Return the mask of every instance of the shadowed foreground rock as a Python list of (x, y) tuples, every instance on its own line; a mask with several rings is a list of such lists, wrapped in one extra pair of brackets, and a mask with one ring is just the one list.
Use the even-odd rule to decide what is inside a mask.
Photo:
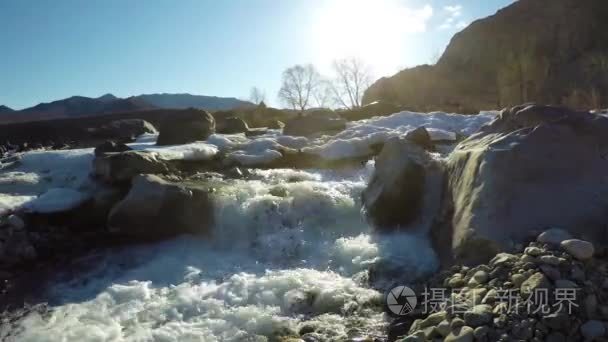
[(500, 250), (508, 250), (548, 227), (559, 227), (594, 241), (606, 240), (605, 226), (608, 210), (608, 162), (608, 118), (590, 113), (575, 112), (562, 108), (532, 105), (516, 107), (503, 111), (499, 117), (476, 134), (461, 143), (450, 156), (447, 165), (448, 189), (445, 203), (453, 212), (448, 224), (443, 225), (436, 233), (439, 243), (439, 251), (453, 250), (454, 256), (462, 261), (473, 263), (486, 260)]
[(213, 207), (206, 190), (179, 185), (170, 183), (154, 175), (140, 175), (133, 180), (133, 184), (127, 196), (111, 210), (108, 220), (108, 229), (113, 233), (136, 237), (140, 239), (154, 239), (173, 236), (184, 233), (201, 234), (206, 234), (213, 221)]
[(176, 112), (174, 116), (166, 118), (159, 130), (159, 135), (157, 141), (157, 145), (170, 145), (185, 144), (197, 141), (205, 141), (211, 134), (215, 133), (215, 121), (213, 116), (206, 111), (191, 108), (182, 111)]
[(439, 164), (422, 148), (406, 139), (394, 138), (386, 142), (380, 154), (376, 160), (376, 167), (374, 173), (362, 195), (362, 200), (367, 216), (378, 230), (389, 230), (399, 226), (403, 227), (416, 223), (429, 222), (425, 218), (434, 216), (437, 212), (441, 194), (441, 172)]

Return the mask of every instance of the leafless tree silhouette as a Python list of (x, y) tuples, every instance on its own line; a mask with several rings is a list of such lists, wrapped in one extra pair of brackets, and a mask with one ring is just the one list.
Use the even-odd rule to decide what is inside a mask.
[(250, 93), (249, 100), (254, 103), (256, 104), (260, 104), (260, 103), (265, 101), (266, 99), (266, 93), (262, 90), (259, 88), (255, 86), (251, 88)]
[(339, 106), (351, 109), (360, 108), (364, 91), (371, 85), (372, 79), (369, 67), (362, 61), (356, 58), (348, 58), (334, 61), (333, 66), (335, 77), (332, 83), (332, 89), (335, 101)]
[(282, 76), (282, 85), (279, 91), (278, 96), (281, 101), (295, 110), (299, 110), (303, 112), (309, 107), (312, 98), (315, 91), (318, 86), (321, 79), (320, 75), (312, 64), (305, 65), (296, 65), (285, 70)]

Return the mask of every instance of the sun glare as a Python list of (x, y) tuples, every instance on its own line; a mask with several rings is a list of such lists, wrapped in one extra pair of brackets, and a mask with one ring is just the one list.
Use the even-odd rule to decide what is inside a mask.
[(428, 19), (432, 16), (432, 9), (429, 5), (419, 8), (410, 8), (404, 1), (392, 0), (330, 0), (319, 7), (315, 18), (313, 39), (316, 50), (316, 63), (323, 69), (329, 68), (333, 59), (351, 57), (358, 57), (370, 65), (377, 76), (387, 75), (395, 72), (402, 65), (405, 53), (413, 53), (408, 48), (408, 34), (425, 31)]

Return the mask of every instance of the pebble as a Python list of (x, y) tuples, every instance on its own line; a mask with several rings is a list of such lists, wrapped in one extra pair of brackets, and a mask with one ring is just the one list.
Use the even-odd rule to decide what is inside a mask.
[(477, 271), (473, 276), (473, 280), (474, 278), (476, 282), (480, 284), (485, 284), (488, 280), (489, 277), (487, 272), (480, 270), (481, 271)]
[(534, 274), (521, 284), (520, 288), (520, 292), (523, 297), (527, 297), (529, 295), (537, 289), (542, 288), (548, 288), (550, 284), (546, 276), (542, 272), (538, 272)]
[(542, 249), (541, 249), (537, 247), (527, 247), (524, 251), (525, 254), (535, 257), (541, 256), (543, 253)]
[(465, 325), (465, 321), (460, 318), (454, 318), (451, 322), (450, 326), (451, 330), (454, 330), (461, 327)]
[(593, 256), (594, 252), (594, 248), (593, 244), (587, 241), (576, 239), (572, 239), (568, 240), (562, 241), (561, 246), (563, 249), (575, 258), (579, 260), (585, 260), (589, 259)]
[(445, 337), (446, 336), (450, 333), (450, 322), (446, 320), (443, 320), (437, 325), (436, 329), (437, 331), (440, 335)]
[(551, 265), (552, 266), (556, 266), (560, 264), (560, 258), (552, 255), (544, 255), (539, 258), (540, 263), (545, 264)]
[(472, 342), (474, 337), (474, 332), (473, 328), (467, 326), (463, 326), (458, 328), (451, 331), (445, 339), (444, 341), (447, 342)]
[(487, 324), (491, 322), (493, 318), (492, 310), (492, 306), (484, 304), (474, 306), (471, 310), (464, 312), (464, 320), (467, 326), (476, 327)]
[(526, 280), (526, 277), (522, 274), (515, 274), (511, 276), (511, 281), (515, 287), (520, 287), (522, 283)]

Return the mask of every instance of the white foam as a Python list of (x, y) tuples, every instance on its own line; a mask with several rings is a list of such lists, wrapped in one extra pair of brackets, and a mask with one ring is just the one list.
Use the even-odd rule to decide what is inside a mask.
[(295, 336), (303, 326), (310, 327), (321, 341), (347, 339), (356, 328), (362, 336), (382, 334), (388, 323), (383, 312), (381, 292), (368, 288), (359, 276), (372, 266), (381, 263), (397, 264), (405, 270), (410, 280), (433, 269), (428, 268), (435, 258), (431, 248), (416, 237), (376, 236), (360, 217), (360, 195), (369, 174), (371, 165), (356, 171), (259, 170), (253, 172), (252, 180), (231, 180), (214, 192), (216, 225), (210, 238), (181, 237), (170, 241), (145, 246), (131, 247), (91, 256), (85, 262), (93, 269), (71, 280), (57, 283), (51, 292), (55, 302), (50, 315), (31, 314), (19, 322), (15, 338), (21, 341), (91, 340), (236, 341), (248, 340), (261, 341), (276, 339), (282, 336)]

